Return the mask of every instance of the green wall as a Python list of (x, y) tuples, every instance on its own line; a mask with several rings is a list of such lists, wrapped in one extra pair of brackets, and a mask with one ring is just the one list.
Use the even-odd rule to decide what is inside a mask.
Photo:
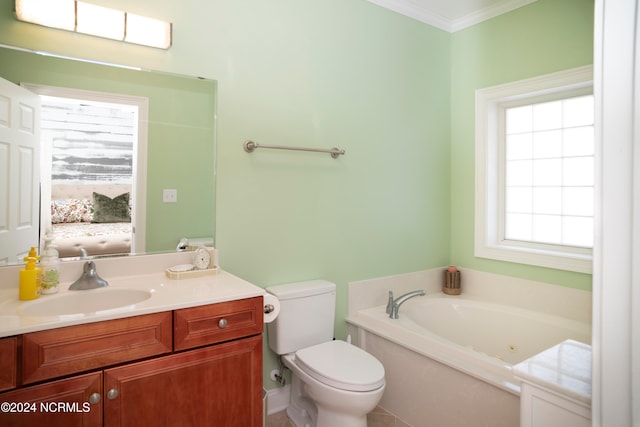
[[(212, 219), (214, 209), (214, 153), (215, 82), (155, 73), (147, 73), (45, 56), (14, 50), (0, 48), (0, 77), (18, 84), (25, 82), (30, 83), (147, 97), (149, 105), (147, 160), (146, 252), (164, 252), (174, 250), (181, 237), (213, 236), (214, 226)], [(165, 187), (178, 189), (178, 203), (167, 204), (162, 202), (162, 191)]]
[(452, 199), (451, 222), (451, 261), (466, 267), (587, 290), (591, 290), (591, 275), (478, 258), (474, 256), (474, 233), (475, 131), (474, 114), (475, 90), (593, 63), (593, 0), (539, 0), (535, 3), (456, 33), (452, 34), (451, 93), (452, 104), (451, 115), (451, 157), (452, 161), (451, 188)]
[[(217, 150), (216, 235), (222, 268), (262, 286), (323, 277), (338, 284), (336, 336), (345, 336), (347, 282), (453, 264), (589, 290), (591, 276), (477, 259), (473, 257), (473, 98), (475, 89), (592, 62), (592, 0), (543, 0), (452, 35), (362, 0), (185, 1), (157, 0), (151, 6), (143, 0), (94, 1), (109, 6), (174, 22), (174, 44), (169, 51), (160, 51), (18, 23), (7, 12), (12, 0), (0, 0), (0, 43), (21, 46), (161, 70), (203, 76), (217, 80)], [(259, 143), (345, 149), (347, 154), (334, 161), (328, 155), (260, 150), (249, 155), (242, 150), (242, 143), (249, 138)], [(265, 351), (265, 386), (274, 387), (267, 374), (275, 365), (275, 356)]]

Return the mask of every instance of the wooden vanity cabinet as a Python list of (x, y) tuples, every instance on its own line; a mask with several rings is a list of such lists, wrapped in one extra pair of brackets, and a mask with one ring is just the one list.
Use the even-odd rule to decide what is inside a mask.
[(102, 408), (103, 404), (100, 394), (102, 387), (102, 372), (96, 372), (49, 382), (16, 390), (0, 395), (0, 404), (7, 405), (0, 413), (0, 425), (4, 427), (27, 427), (35, 426), (58, 427), (102, 427)]
[(17, 337), (0, 338), (0, 391), (10, 390), (17, 386), (17, 351), (18, 341)]
[[(23, 376), (33, 383), (35, 371), (43, 381), (34, 385), (26, 385), (0, 394), (0, 402), (7, 402), (22, 412), (0, 411), (0, 426), (30, 427), (35, 425), (99, 427), (150, 426), (176, 426), (257, 427), (262, 425), (262, 296), (252, 298), (167, 312), (173, 322), (179, 317), (187, 320), (180, 328), (176, 324), (167, 333), (165, 312), (52, 330), (23, 335), (16, 339), (29, 344), (22, 349), (22, 365), (30, 356), (39, 358)], [(188, 344), (178, 345), (167, 351), (162, 349), (168, 334), (173, 339), (178, 330), (189, 331), (177, 340), (183, 343), (185, 336), (192, 336)], [(155, 348), (159, 354), (152, 356), (139, 354), (140, 348)], [(81, 333), (76, 342), (69, 331)], [(93, 328), (100, 333), (96, 335), (86, 331)], [(76, 349), (86, 349), (80, 354), (73, 354)], [(56, 343), (54, 336), (62, 337)], [(58, 412), (42, 412), (48, 409)], [(80, 373), (88, 368), (91, 372)], [(110, 330), (109, 323), (116, 329)]]
[(106, 370), (104, 374), (105, 389), (104, 414), (104, 427), (168, 426), (258, 427), (262, 424), (262, 340), (260, 335), (198, 349)]

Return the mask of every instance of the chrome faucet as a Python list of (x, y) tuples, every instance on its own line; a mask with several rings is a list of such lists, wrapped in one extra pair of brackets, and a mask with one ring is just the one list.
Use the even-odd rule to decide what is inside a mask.
[(389, 290), (388, 295), (388, 299), (386, 307), (386, 313), (389, 314), (391, 313), (393, 304), (394, 302), (393, 292)]
[(108, 282), (103, 279), (97, 274), (96, 267), (93, 261), (87, 261), (84, 265), (83, 272), (80, 278), (75, 281), (74, 283), (69, 286), (69, 290), (86, 290), (99, 288), (108, 286)]
[(399, 319), (399, 309), (402, 304), (409, 299), (418, 296), (423, 296), (426, 294), (424, 290), (415, 290), (407, 293), (401, 296), (394, 300), (393, 297), (393, 293), (389, 290), (389, 297), (387, 305), (386, 311), (391, 319)]

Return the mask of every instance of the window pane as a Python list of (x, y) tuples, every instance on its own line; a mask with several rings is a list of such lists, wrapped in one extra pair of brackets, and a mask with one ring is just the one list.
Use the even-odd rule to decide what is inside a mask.
[(567, 99), (563, 101), (563, 127), (572, 127), (590, 125), (594, 124), (594, 98), (591, 94), (587, 96), (579, 97)]
[(537, 104), (533, 106), (533, 130), (536, 131), (553, 129), (557, 129), (561, 128), (562, 118), (562, 105), (561, 101), (554, 101), (545, 103)]
[(519, 187), (513, 188), (507, 188), (506, 195), (506, 208), (507, 212), (514, 213), (530, 213), (532, 210), (532, 191), (530, 187), (523, 188)]
[(578, 156), (593, 155), (595, 150), (594, 137), (594, 130), (593, 126), (587, 126), (583, 127), (577, 127), (563, 130), (563, 147), (562, 152), (564, 156)]
[(508, 161), (507, 164), (506, 178), (509, 186), (532, 186), (532, 162), (529, 160), (518, 160), (516, 161)]
[(560, 216), (544, 215), (533, 215), (533, 241), (544, 243), (557, 244), (561, 243), (561, 233), (562, 221)]
[(506, 155), (507, 160), (526, 159), (530, 159), (532, 156), (532, 133), (524, 133), (522, 134), (509, 135), (507, 138)]
[(537, 160), (533, 161), (533, 186), (560, 186), (562, 183), (562, 169), (561, 171), (562, 163), (561, 159), (546, 159), (542, 160)]
[(505, 238), (512, 240), (531, 240), (532, 236), (532, 215), (526, 214), (507, 214), (506, 217)]
[(506, 109), (506, 122), (507, 124), (506, 133), (509, 134), (528, 132), (532, 131), (532, 106), (527, 106)]
[(533, 133), (533, 158), (556, 158), (561, 156), (562, 152), (562, 130), (553, 130)]
[(553, 214), (560, 215), (562, 212), (562, 190), (558, 187), (542, 187), (542, 188), (533, 188), (533, 212), (539, 214)]
[(594, 228), (593, 218), (581, 217), (569, 217), (563, 217), (563, 230), (562, 243), (566, 245), (589, 247), (593, 247), (593, 226)]
[(591, 187), (568, 187), (563, 189), (563, 213), (567, 215), (590, 216), (594, 216), (594, 189)]
[(594, 161), (592, 157), (576, 157), (574, 158), (567, 158), (563, 159), (563, 182), (565, 186), (594, 186)]
[(500, 179), (504, 179), (502, 186), (504, 197), (502, 209), (504, 239), (520, 241), (525, 247), (527, 242), (550, 245), (589, 246), (594, 238), (592, 232), (594, 209), (594, 158), (595, 150), (594, 109), (593, 95), (588, 95), (518, 106), (505, 109), (505, 121), (502, 133), (504, 168)]

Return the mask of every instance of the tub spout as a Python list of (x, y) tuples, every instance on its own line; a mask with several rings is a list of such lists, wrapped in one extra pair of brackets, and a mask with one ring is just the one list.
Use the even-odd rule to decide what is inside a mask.
[(402, 304), (409, 299), (418, 296), (423, 296), (426, 294), (424, 290), (418, 290), (409, 292), (395, 299), (391, 305), (391, 309), (389, 315), (390, 319), (399, 319), (399, 309)]

